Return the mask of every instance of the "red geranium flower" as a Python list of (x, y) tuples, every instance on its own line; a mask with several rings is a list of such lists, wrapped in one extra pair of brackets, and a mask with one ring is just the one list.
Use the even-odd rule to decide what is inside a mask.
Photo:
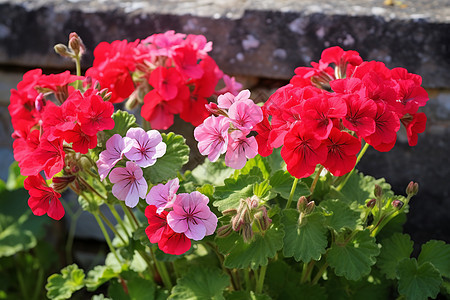
[(335, 176), (341, 176), (346, 174), (351, 171), (354, 167), (357, 159), (356, 155), (361, 148), (361, 142), (356, 138), (352, 136), (346, 132), (341, 131), (336, 128), (332, 128), (329, 137), (324, 141), (328, 149), (328, 153), (326, 161), (322, 165)]
[(65, 212), (63, 207), (59, 199), (61, 195), (48, 186), (46, 182), (42, 176), (39, 174), (35, 176), (30, 176), (25, 179), (24, 183), (24, 187), (28, 190), (30, 197), (28, 201), (28, 204), (32, 211), (34, 215), (40, 216), (46, 214), (50, 217), (56, 220), (60, 220), (64, 216)]

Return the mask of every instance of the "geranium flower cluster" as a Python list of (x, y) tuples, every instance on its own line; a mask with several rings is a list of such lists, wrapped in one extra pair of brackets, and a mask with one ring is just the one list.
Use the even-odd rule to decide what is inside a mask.
[(217, 226), (218, 219), (208, 206), (209, 198), (197, 191), (190, 193), (184, 193), (176, 194), (179, 187), (179, 179), (170, 180), (165, 184), (158, 184), (151, 189), (146, 198), (147, 206), (145, 213), (149, 224), (145, 231), (151, 243), (157, 243), (159, 248), (166, 253), (174, 255), (179, 255), (188, 251), (191, 246), (191, 240), (202, 240), (205, 236), (213, 234)]
[[(97, 164), (99, 176), (102, 181), (109, 175), (110, 182), (114, 184), (112, 188), (113, 195), (118, 199), (125, 202), (127, 206), (133, 208), (138, 204), (140, 198), (144, 199), (147, 193), (148, 185), (144, 177), (142, 168), (146, 168), (155, 164), (158, 158), (162, 157), (166, 151), (166, 145), (162, 140), (161, 134), (155, 130), (151, 130), (146, 132), (141, 128), (130, 128), (127, 132), (125, 138), (115, 133), (106, 143), (106, 149), (99, 154), (99, 159), (96, 164)], [(115, 167), (117, 163), (125, 157), (128, 159), (123, 167)]]
[(335, 176), (341, 176), (353, 170), (362, 139), (379, 151), (389, 151), (395, 144), (400, 124), (404, 124), (410, 146), (417, 145), (417, 134), (425, 130), (426, 114), (418, 112), (418, 108), (425, 105), (429, 98), (421, 83), (421, 77), (402, 68), (389, 69), (380, 61), (363, 61), (356, 51), (345, 51), (339, 47), (332, 47), (323, 51), (319, 63), (312, 63), (312, 67), (300, 67), (295, 70), (296, 75), (292, 78), (289, 84), (278, 89), (263, 106), (264, 120), (256, 127), (259, 152), (262, 156), (269, 156), (273, 149), (282, 146), (281, 154), (287, 165), (288, 171), (297, 178), (309, 177), (315, 170), (316, 164), (321, 164)]
[(84, 92), (75, 89), (71, 84), (78, 80), (83, 80), (84, 77), (71, 75), (69, 71), (60, 74), (44, 75), (41, 69), (35, 69), (24, 74), (23, 79), (17, 86), (17, 90), (11, 90), (11, 95), (9, 109), (14, 130), (13, 137), (14, 156), (20, 167), (22, 175), (29, 176), (25, 181), (25, 186), (30, 194), (29, 204), (34, 214), (39, 215), (48, 214), (51, 218), (60, 219), (64, 214), (64, 210), (59, 200), (60, 194), (48, 185), (40, 173), (43, 172), (48, 180), (63, 170), (66, 182), (65, 187), (76, 180), (80, 166), (72, 160), (75, 153), (84, 154), (97, 146), (97, 132), (114, 128), (112, 116), (114, 109), (112, 104), (103, 100), (108, 97), (107, 90), (100, 91), (88, 86)]
[(248, 136), (253, 129), (255, 125), (262, 121), (263, 115), (261, 108), (250, 99), (250, 92), (247, 90), (243, 90), (236, 96), (230, 93), (226, 93), (218, 97), (218, 104), (211, 103), (207, 107), (214, 115), (210, 116), (199, 126), (194, 131), (194, 136), (198, 142), (198, 149), (202, 155), (207, 155), (210, 161), (214, 162), (219, 158), (221, 154), (226, 153), (225, 158), (225, 164), (230, 167), (237, 169), (243, 168), (247, 160), (254, 157), (258, 154), (258, 145), (254, 136)]
[(217, 83), (223, 78), (226, 86), (220, 93), (235, 92), (241, 87), (234, 79), (224, 75), (215, 62), (208, 54), (212, 49), (212, 43), (207, 41), (203, 35), (187, 35), (168, 31), (164, 33), (151, 35), (145, 39), (132, 42), (122, 41), (115, 41), (111, 43), (103, 42), (98, 45), (94, 51), (93, 67), (87, 70), (86, 75), (98, 80), (103, 88), (107, 88), (114, 93), (110, 101), (116, 104), (128, 98), (128, 106), (133, 107), (139, 103), (143, 103), (141, 114), (144, 119), (150, 122), (153, 129), (166, 129), (172, 125), (175, 114), (179, 114), (182, 119), (198, 127), (209, 114), (205, 107), (208, 102), (207, 98), (214, 94)]

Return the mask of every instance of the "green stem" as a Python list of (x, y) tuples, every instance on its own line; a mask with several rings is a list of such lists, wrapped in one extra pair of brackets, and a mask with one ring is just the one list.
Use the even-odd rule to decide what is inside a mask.
[(114, 226), (101, 211), (99, 211), (99, 215), (101, 218), (115, 235), (120, 238), (121, 241), (126, 245), (127, 243)]
[(369, 147), (370, 146), (367, 142), (366, 144), (363, 140), (364, 144), (364, 145), (362, 149), (358, 155), (355, 165), (355, 166), (352, 170), (352, 171), (347, 174), (344, 180), (336, 189), (337, 191), (341, 191), (342, 189), (345, 185), (354, 172), (356, 168), (356, 166), (359, 162)]
[(120, 201), (120, 204), (129, 221), (132, 228), (132, 230), (136, 230), (139, 226), (139, 223), (134, 215), (132, 211), (129, 207), (127, 207), (123, 201)]
[(20, 268), (17, 271), (17, 276), (19, 283), (21, 292), (25, 300), (29, 298), (28, 295), (24, 279), (21, 271)]
[(97, 212), (92, 212), (100, 228), (111, 251), (119, 263), (120, 263), (120, 261), (119, 257), (116, 252), (114, 247), (113, 246), (110, 238)]
[(263, 266), (261, 266), (259, 276), (257, 283), (257, 285), (255, 291), (256, 294), (261, 294), (262, 292), (265, 276), (266, 271), (267, 267), (267, 265)]
[(311, 262), (306, 265), (303, 270), (301, 279), (300, 283), (304, 283), (308, 280), (310, 280), (310, 276), (316, 262), (315, 260), (311, 260)]
[(99, 193), (98, 192), (94, 187), (82, 177), (80, 176), (76, 177), (81, 181), (84, 186), (85, 186), (91, 191), (98, 196), (104, 200), (107, 200), (107, 197), (104, 196)]
[(116, 219), (118, 223), (122, 228), (128, 237), (129, 236), (131, 235), (128, 232), (127, 228), (124, 223), (122, 219), (119, 214), (115, 208), (113, 204), (107, 204), (111, 212)]
[(311, 194), (314, 192), (316, 186), (321, 173), (324, 168), (325, 167), (321, 165), (318, 170), (313, 182), (310, 188)]
[(319, 269), (318, 273), (317, 273), (312, 281), (312, 285), (318, 284), (317, 283), (322, 276), (324, 272), (325, 272), (328, 267), (328, 263), (327, 262)]
[[(65, 248), (67, 265), (68, 264), (73, 264), (72, 253), (74, 238), (76, 230), (76, 225), (79, 218), (82, 212), (81, 208), (75, 213), (71, 213), (71, 221), (69, 231)], [(67, 210), (70, 211), (72, 210)]]
[[(77, 76), (81, 76), (81, 70), (80, 55), (76, 55), (75, 59), (76, 69), (76, 74)], [(79, 80), (77, 80), (76, 85), (76, 89), (80, 90), (82, 86), (81, 85), (81, 81)]]
[(247, 268), (245, 269), (244, 270), (244, 278), (246, 286), (246, 291), (249, 292), (251, 287), (250, 286), (250, 282), (249, 269)]
[(36, 300), (39, 299), (39, 295), (43, 285), (44, 274), (44, 270), (40, 267), (38, 271), (38, 273), (35, 288), (33, 295), (34, 296), (30, 299), (32, 300)]
[(170, 279), (167, 269), (164, 263), (165, 262), (159, 262), (156, 258), (154, 254), (153, 249), (150, 247), (149, 246), (151, 255), (157, 270), (160, 275), (164, 285), (168, 290), (171, 290), (173, 286)]
[(285, 208), (289, 208), (292, 202), (296, 188), (298, 182), (298, 178), (294, 178), (294, 179), (289, 196), (288, 201)]

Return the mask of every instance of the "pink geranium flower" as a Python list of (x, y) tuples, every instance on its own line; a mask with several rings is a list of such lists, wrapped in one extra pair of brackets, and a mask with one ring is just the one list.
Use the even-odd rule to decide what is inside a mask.
[(227, 149), (228, 141), (229, 118), (223, 116), (213, 117), (215, 116), (210, 116), (199, 126), (195, 128), (194, 133), (195, 139), (199, 142), (198, 145), (199, 150), (202, 155), (208, 155), (209, 160), (213, 162), (217, 160), (221, 154), (225, 153)]
[(240, 92), (236, 96), (233, 94), (229, 92), (219, 96), (217, 100), (218, 102), (218, 107), (222, 108), (223, 109), (229, 109), (231, 105), (237, 102), (248, 100), (249, 100), (250, 95), (250, 91), (248, 90), (244, 90)]
[(141, 168), (133, 162), (129, 161), (126, 163), (126, 167), (119, 167), (112, 170), (109, 176), (110, 181), (114, 184), (112, 190), (113, 195), (118, 199), (124, 201), (128, 207), (135, 207), (139, 201), (139, 198), (144, 198), (147, 192), (148, 186), (146, 181), (143, 176), (143, 172)]
[(161, 213), (164, 209), (172, 207), (174, 202), (176, 198), (176, 193), (179, 187), (179, 178), (174, 179), (170, 180), (165, 184), (159, 184), (151, 188), (151, 189), (146, 198), (147, 204), (157, 206), (157, 214)]
[(106, 150), (102, 151), (99, 156), (99, 160), (97, 162), (98, 172), (102, 181), (105, 179), (109, 172), (116, 164), (116, 163), (122, 159), (124, 152), (130, 151), (132, 144), (130, 143), (126, 144), (124, 139), (118, 134), (114, 134), (106, 143)]
[(245, 166), (247, 159), (250, 159), (254, 157), (258, 154), (258, 145), (256, 139), (252, 136), (247, 138), (243, 132), (239, 131), (234, 131), (230, 136), (227, 151), (225, 157), (225, 164), (230, 167), (236, 169), (241, 169)]
[(245, 131), (249, 131), (257, 124), (263, 120), (263, 114), (261, 108), (257, 105), (251, 100), (247, 99), (233, 103), (229, 108), (228, 115), (234, 125), (239, 129)]
[(141, 128), (132, 128), (128, 130), (125, 138), (125, 142), (132, 144), (130, 149), (126, 152), (123, 153), (127, 158), (135, 162), (139, 166), (145, 168), (152, 165), (156, 163), (156, 160), (164, 155), (166, 151), (166, 144), (162, 141), (162, 137), (160, 133), (155, 130), (151, 130), (146, 132)]
[(189, 194), (183, 193), (178, 195), (173, 205), (173, 209), (167, 216), (167, 223), (174, 232), (179, 233), (183, 233), (190, 239), (197, 240), (201, 240), (207, 235), (213, 234), (217, 225), (217, 217), (210, 210), (208, 206), (209, 198), (197, 191), (195, 191)]

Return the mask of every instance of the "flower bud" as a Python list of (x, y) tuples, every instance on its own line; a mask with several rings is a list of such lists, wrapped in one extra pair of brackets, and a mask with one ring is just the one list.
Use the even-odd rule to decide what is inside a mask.
[(381, 186), (380, 186), (376, 184), (375, 183), (374, 194), (376, 198), (381, 198), (381, 197), (383, 193)]
[(237, 210), (232, 208), (230, 209), (225, 210), (221, 213), (225, 216), (228, 215), (235, 215), (237, 212)]
[(254, 216), (255, 220), (257, 223), (259, 227), (263, 232), (267, 230), (269, 228), (272, 221), (268, 216), (267, 211), (265, 207), (262, 207)]
[(304, 212), (306, 207), (308, 203), (308, 201), (305, 196), (301, 196), (298, 201), (297, 204), (297, 210), (300, 212)]
[(407, 195), (411, 197), (417, 194), (418, 192), (418, 187), (419, 189), (418, 183), (411, 181), (408, 185), (406, 189), (406, 191)]
[(42, 109), (45, 105), (46, 104), (44, 96), (42, 93), (39, 93), (35, 100), (35, 109), (39, 112), (41, 112)]
[(366, 204), (366, 206), (369, 208), (373, 208), (376, 204), (377, 199), (376, 201), (376, 199), (373, 199), (369, 200)]
[(205, 104), (205, 109), (206, 107), (207, 111), (216, 116), (222, 115), (228, 117), (227, 113), (225, 111), (218, 107), (216, 103), (211, 102), (207, 104)]
[(54, 46), (54, 49), (56, 53), (63, 57), (73, 58), (73, 53), (64, 45), (62, 44), (58, 44)]
[(394, 208), (399, 209), (401, 209), (403, 207), (404, 203), (402, 201), (398, 200), (393, 200), (391, 204)]
[(252, 239), (254, 234), (252, 228), (253, 227), (249, 224), (245, 224), (242, 228), (242, 235), (244, 242), (248, 243), (251, 242)]
[(73, 32), (69, 34), (69, 47), (75, 54), (76, 55), (82, 55), (85, 51), (85, 47), (81, 39), (78, 35), (77, 33)]
[(233, 230), (231, 224), (227, 224), (227, 225), (222, 226), (218, 228), (216, 232), (216, 236), (220, 238), (223, 238), (229, 235), (230, 235)]
[(310, 201), (306, 206), (305, 211), (304, 213), (306, 214), (310, 214), (314, 211), (315, 207), (315, 203), (314, 201)]
[(60, 193), (64, 191), (71, 183), (75, 181), (76, 177), (77, 176), (71, 175), (67, 175), (65, 176), (57, 177), (53, 177), (51, 186), (56, 192)]

